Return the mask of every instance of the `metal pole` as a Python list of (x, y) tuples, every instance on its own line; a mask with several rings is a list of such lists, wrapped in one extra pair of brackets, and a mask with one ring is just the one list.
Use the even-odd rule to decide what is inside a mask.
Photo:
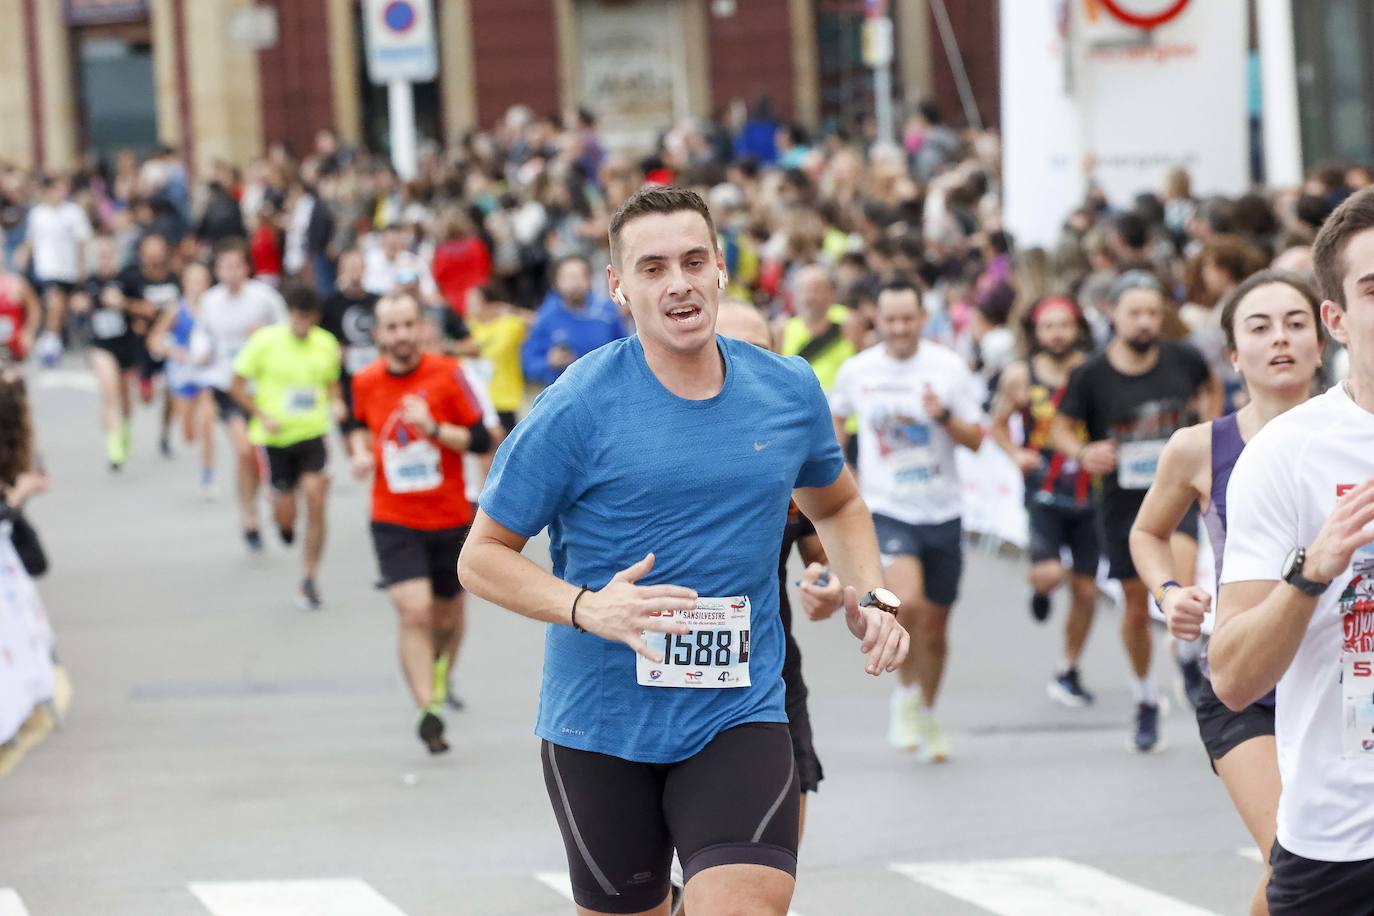
[(877, 142), (881, 144), (894, 143), (894, 118), (891, 76), (891, 65), (887, 64), (874, 69), (875, 112), (877, 136)]
[(405, 181), (413, 178), (417, 170), (417, 160), (416, 127), (411, 82), (404, 80), (393, 80), (388, 83), (388, 109), (390, 132), (391, 160), (398, 175)]

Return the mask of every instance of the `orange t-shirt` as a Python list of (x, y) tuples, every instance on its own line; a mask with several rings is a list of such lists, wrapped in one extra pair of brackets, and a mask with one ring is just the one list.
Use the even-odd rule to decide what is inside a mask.
[(482, 420), (482, 409), (468, 386), (457, 360), (426, 352), (415, 370), (403, 376), (392, 375), (383, 359), (376, 361), (352, 378), (354, 417), (372, 432), (376, 466), (372, 498), (372, 520), (422, 530), (438, 530), (471, 524), (474, 512), (466, 497), (462, 455), (426, 438), (420, 430), (401, 422), (403, 398), (409, 394), (424, 397), (435, 422), (466, 427)]

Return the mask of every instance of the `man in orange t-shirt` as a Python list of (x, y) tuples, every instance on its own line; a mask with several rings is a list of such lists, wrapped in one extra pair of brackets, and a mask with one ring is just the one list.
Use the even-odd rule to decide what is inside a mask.
[(405, 677), (421, 713), (419, 736), (431, 753), (447, 751), (443, 722), (437, 714), (445, 699), (450, 646), (459, 624), (460, 585), (457, 574), (457, 559), (473, 517), (463, 478), (463, 452), (489, 452), (493, 444), (477, 402), (456, 360), (420, 350), (423, 322), (422, 307), (411, 295), (400, 293), (381, 298), (375, 308), (374, 336), (385, 357), (362, 370), (353, 379), (353, 412), (359, 427), (349, 436), (354, 472), (359, 479), (374, 475), (371, 532), (384, 584), (400, 618), (400, 653)]

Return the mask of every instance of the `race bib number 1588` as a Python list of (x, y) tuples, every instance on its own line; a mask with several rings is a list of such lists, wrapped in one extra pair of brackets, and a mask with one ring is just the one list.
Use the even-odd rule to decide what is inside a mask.
[(750, 686), (749, 666), (751, 605), (747, 596), (728, 597), (698, 597), (695, 609), (667, 612), (663, 615), (692, 628), (686, 634), (642, 633), (647, 645), (665, 658), (662, 664), (655, 663), (642, 656), (637, 656), (637, 683), (644, 686), (687, 688), (729, 688)]

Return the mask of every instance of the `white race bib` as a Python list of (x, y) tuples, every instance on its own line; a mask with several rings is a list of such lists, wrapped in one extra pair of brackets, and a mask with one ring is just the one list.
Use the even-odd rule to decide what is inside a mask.
[(941, 469), (935, 449), (930, 446), (913, 445), (898, 450), (887, 456), (886, 461), (892, 475), (895, 496), (901, 500), (917, 497), (925, 493), (929, 487), (941, 481)]
[(119, 337), (126, 333), (127, 323), (124, 313), (114, 310), (102, 308), (94, 311), (91, 316), (91, 324), (92, 332), (96, 338), (104, 340)]
[(1348, 759), (1359, 759), (1374, 763), (1374, 653), (1357, 653), (1349, 652), (1342, 655), (1343, 758)]
[(320, 393), (319, 389), (312, 386), (295, 386), (287, 389), (284, 404), (284, 413), (288, 416), (301, 416), (314, 413), (319, 405)]
[(383, 468), (388, 489), (393, 493), (412, 493), (437, 489), (444, 481), (439, 449), (427, 440), (418, 438), (403, 446), (391, 440), (383, 444)]
[(355, 375), (359, 373), (378, 358), (379, 352), (375, 346), (349, 346), (345, 352), (345, 367), (348, 374)]
[(692, 628), (687, 634), (669, 634), (645, 631), (642, 636), (650, 649), (664, 655), (664, 662), (658, 665), (641, 655), (637, 656), (637, 683), (642, 686), (688, 688), (730, 688), (750, 686), (749, 666), (751, 605), (747, 596), (729, 597), (699, 597), (693, 610), (663, 612), (662, 616), (673, 619)]
[(1119, 443), (1117, 450), (1117, 477), (1119, 488), (1127, 490), (1146, 490), (1151, 486), (1155, 478), (1159, 460), (1167, 440), (1159, 439), (1151, 439)]

